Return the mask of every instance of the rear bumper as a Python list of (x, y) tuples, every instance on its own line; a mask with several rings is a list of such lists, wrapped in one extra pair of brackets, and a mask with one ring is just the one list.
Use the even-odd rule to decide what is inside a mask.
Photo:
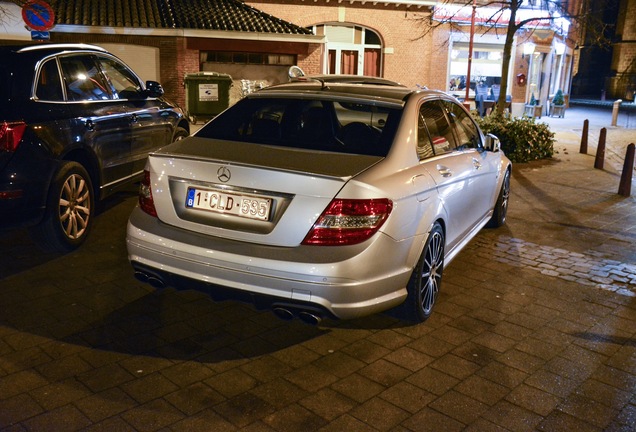
[(164, 284), (179, 288), (204, 290), (214, 298), (228, 298), (248, 301), (268, 308), (281, 304), (300, 309), (309, 309), (341, 319), (350, 319), (386, 310), (403, 302), (406, 296), (406, 287), (412, 268), (404, 262), (409, 245), (397, 242), (385, 235), (377, 235), (369, 242), (352, 247), (327, 247), (303, 246), (296, 248), (263, 247), (202, 236), (166, 225), (136, 208), (131, 215), (127, 231), (127, 243), (129, 258), (135, 270), (157, 278)]
[(2, 222), (0, 225), (0, 230), (8, 230), (16, 228), (33, 226), (38, 224), (44, 216), (44, 210), (37, 209), (37, 210), (28, 209), (16, 211), (12, 210), (6, 210), (0, 202), (0, 219)]
[(32, 191), (23, 189), (17, 185), (0, 185), (0, 229), (8, 229), (18, 227), (32, 226), (40, 222), (44, 216), (45, 208), (43, 200), (34, 199)]
[(178, 290), (197, 290), (209, 295), (213, 300), (218, 302), (231, 300), (253, 304), (258, 310), (269, 309), (275, 311), (280, 308), (290, 314), (288, 318), (295, 316), (301, 317), (304, 312), (320, 318), (338, 318), (327, 308), (318, 303), (279, 297), (213, 284), (199, 280), (186, 277), (162, 269), (150, 267), (133, 260), (132, 265), (137, 279), (143, 282), (148, 283), (157, 288), (172, 287)]
[(0, 229), (34, 225), (41, 221), (45, 213), (47, 197), (51, 180), (57, 167), (56, 162), (42, 157), (37, 152), (31, 151), (31, 145), (24, 143), (15, 154), (6, 163), (0, 170)]

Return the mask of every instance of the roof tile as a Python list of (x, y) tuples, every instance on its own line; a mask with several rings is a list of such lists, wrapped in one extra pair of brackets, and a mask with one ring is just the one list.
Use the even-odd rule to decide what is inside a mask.
[(92, 26), (145, 28), (159, 28), (192, 29), (291, 34), (311, 34), (310, 30), (272, 16), (236, 0), (48, 0), (55, 13), (56, 24)]

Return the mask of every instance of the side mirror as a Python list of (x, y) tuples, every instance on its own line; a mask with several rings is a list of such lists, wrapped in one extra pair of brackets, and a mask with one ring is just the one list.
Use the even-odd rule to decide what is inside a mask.
[(490, 133), (486, 135), (485, 140), (485, 149), (492, 152), (499, 152), (500, 150), (501, 145), (500, 144), (500, 140), (494, 135)]
[(160, 97), (164, 95), (164, 91), (160, 83), (155, 81), (147, 81), (146, 84), (146, 96), (156, 98)]

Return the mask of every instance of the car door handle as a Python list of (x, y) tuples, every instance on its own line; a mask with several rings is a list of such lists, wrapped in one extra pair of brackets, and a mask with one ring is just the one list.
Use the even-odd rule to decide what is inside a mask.
[(88, 119), (84, 121), (84, 124), (87, 129), (92, 131), (93, 130), (95, 129), (95, 125), (93, 121), (89, 119)]
[(477, 170), (481, 169), (482, 165), (476, 158), (473, 158), (472, 161), (473, 165)]
[(448, 177), (452, 176), (452, 172), (451, 169), (445, 166), (441, 165), (437, 165), (437, 167), (436, 167), (438, 171), (442, 177)]
[(138, 121), (138, 116), (136, 114), (132, 114), (131, 117), (131, 122), (133, 123), (137, 123)]

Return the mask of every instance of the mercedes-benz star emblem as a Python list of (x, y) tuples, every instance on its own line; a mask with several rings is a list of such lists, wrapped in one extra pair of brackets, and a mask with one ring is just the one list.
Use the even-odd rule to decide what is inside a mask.
[(220, 181), (224, 183), (228, 182), (229, 181), (231, 177), (231, 173), (228, 167), (222, 166), (217, 171), (217, 176), (219, 180)]

